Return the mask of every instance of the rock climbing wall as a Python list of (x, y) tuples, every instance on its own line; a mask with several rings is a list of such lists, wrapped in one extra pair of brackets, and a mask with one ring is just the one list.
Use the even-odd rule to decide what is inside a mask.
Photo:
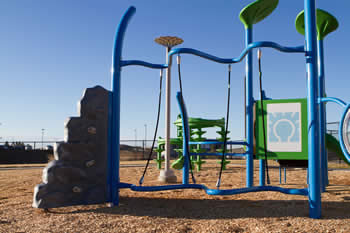
[(43, 171), (43, 182), (35, 187), (34, 192), (33, 207), (40, 208), (51, 208), (75, 205), (105, 203), (107, 200), (107, 160), (108, 118), (108, 102), (110, 92), (100, 86), (86, 89), (81, 100), (78, 104), (78, 109), (79, 117), (71, 117), (65, 123), (65, 134), (64, 141), (55, 145), (54, 152), (54, 160), (49, 163)]

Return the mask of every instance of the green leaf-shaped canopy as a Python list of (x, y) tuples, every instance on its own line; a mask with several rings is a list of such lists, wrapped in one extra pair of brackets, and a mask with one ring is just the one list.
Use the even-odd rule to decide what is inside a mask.
[[(330, 33), (334, 31), (338, 28), (339, 24), (337, 20), (334, 16), (327, 12), (323, 10), (319, 9), (317, 9), (316, 14), (316, 18), (317, 36), (318, 40), (322, 40)], [(296, 29), (300, 34), (305, 35), (304, 10), (298, 14), (298, 15), (295, 22)]]
[(272, 13), (277, 6), (279, 1), (277, 0), (258, 0), (250, 4), (241, 10), (239, 17), (241, 21), (245, 26), (247, 28), (251, 28), (253, 24), (255, 24), (259, 22), (265, 18)]

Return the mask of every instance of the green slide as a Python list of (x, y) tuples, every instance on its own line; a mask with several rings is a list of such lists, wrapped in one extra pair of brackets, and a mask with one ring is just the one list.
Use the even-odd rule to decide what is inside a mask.
[(325, 138), (326, 142), (326, 147), (331, 151), (335, 152), (335, 154), (349, 165), (350, 165), (350, 163), (345, 157), (343, 153), (338, 140), (333, 136), (327, 133)]

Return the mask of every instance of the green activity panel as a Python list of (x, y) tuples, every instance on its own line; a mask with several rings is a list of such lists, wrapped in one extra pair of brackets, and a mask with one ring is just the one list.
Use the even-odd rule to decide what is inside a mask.
[(265, 132), (263, 133), (261, 106), (259, 101), (257, 101), (256, 108), (256, 157), (259, 159), (265, 159), (264, 144), (264, 133), (266, 134), (267, 155), (268, 159), (281, 160), (308, 160), (308, 146), (307, 123), (307, 99), (278, 99), (276, 100), (264, 100), (263, 104), (265, 124)]

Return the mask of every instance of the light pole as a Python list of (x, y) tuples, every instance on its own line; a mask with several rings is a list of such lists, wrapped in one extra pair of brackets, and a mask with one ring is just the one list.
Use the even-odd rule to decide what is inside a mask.
[(137, 150), (137, 129), (134, 129), (135, 143), (135, 150)]
[(40, 130), (42, 130), (42, 150), (44, 150), (44, 133), (45, 129), (44, 128)]
[(184, 42), (181, 38), (169, 36), (165, 36), (161, 37), (155, 38), (155, 42), (165, 47), (166, 47), (166, 62), (168, 66), (166, 70), (166, 86), (165, 117), (165, 169), (160, 171), (159, 180), (163, 182), (176, 182), (176, 177), (174, 173), (170, 168), (170, 139), (171, 109), (171, 71), (172, 59), (168, 55), (172, 47), (173, 47)]
[(144, 148), (145, 150), (147, 143), (146, 145), (147, 139), (147, 124), (145, 124), (144, 127), (145, 127), (145, 131), (144, 142)]
[(146, 147), (147, 133), (147, 124), (144, 124), (145, 129), (145, 133), (143, 143), (143, 158), (145, 158), (145, 151)]

